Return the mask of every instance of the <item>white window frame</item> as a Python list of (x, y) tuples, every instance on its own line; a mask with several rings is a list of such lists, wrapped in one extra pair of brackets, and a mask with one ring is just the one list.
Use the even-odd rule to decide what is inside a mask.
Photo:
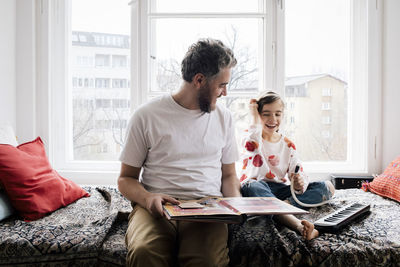
[[(68, 7), (68, 1), (58, 0), (42, 0), (23, 7), (37, 14), (34, 21), (38, 27), (23, 29), (22, 33), (36, 34), (36, 49), (30, 52), (36, 57), (36, 64), (25, 67), (32, 67), (35, 71), (25, 70), (20, 78), (36, 81), (36, 97), (32, 97), (32, 104), (25, 107), (18, 108), (17, 113), (21, 114), (33, 111), (36, 119), (21, 132), (33, 132), (46, 140), (49, 158), (55, 169), (66, 176), (74, 176), (73, 180), (83, 183), (115, 183), (115, 176), (119, 169), (119, 162), (87, 162), (83, 163), (70, 162), (59, 152), (64, 150), (63, 144), (72, 128), (70, 123), (64, 124), (65, 119), (68, 112), (60, 103), (69, 97), (65, 86), (71, 81), (66, 79), (66, 59), (69, 58), (65, 54), (66, 37), (64, 33), (69, 30), (65, 11)], [(381, 132), (380, 127), (373, 127), (375, 121), (379, 121), (381, 117), (382, 81), (381, 72), (382, 62), (381, 45), (382, 35), (382, 1), (354, 0), (354, 35), (352, 68), (359, 67), (359, 71), (351, 78), (357, 85), (353, 94), (349, 95), (349, 102), (352, 107), (353, 112), (349, 113), (348, 124), (349, 128), (356, 129), (348, 137), (348, 142), (353, 148), (349, 150), (348, 161), (342, 164), (332, 163), (309, 162), (304, 164), (311, 173), (320, 177), (334, 171), (338, 173), (378, 173), (381, 168)], [(284, 14), (284, 0), (269, 0), (266, 8), (274, 11), (268, 18), (267, 28), (266, 45), (264, 56), (269, 59), (264, 67), (265, 83), (265, 88), (281, 88), (278, 92), (283, 94), (284, 68), (283, 30)], [(131, 58), (134, 59), (131, 64), (131, 88), (146, 88), (141, 86), (146, 80), (146, 74), (147, 66), (143, 66), (146, 53), (141, 53), (148, 46), (147, 39), (142, 37), (147, 25), (140, 20), (139, 13), (145, 10), (138, 7), (143, 4), (141, 0), (131, 1), (132, 9), (132, 30), (131, 41), (132, 51)], [(132, 109), (145, 99), (145, 92), (138, 90), (133, 90), (131, 96), (131, 105)], [(26, 40), (31, 43), (30, 35), (18, 34), (18, 41)], [(17, 18), (22, 20), (22, 25), (27, 25), (23, 18)]]
[[(264, 6), (263, 11), (243, 14), (237, 13), (215, 13), (217, 12), (187, 13), (182, 12), (176, 13), (152, 13), (150, 9), (150, 4), (151, 0), (134, 0), (130, 3), (132, 8), (131, 19), (132, 17), (131, 38), (131, 59), (138, 59), (131, 62), (131, 86), (132, 90), (131, 105), (132, 112), (141, 104), (146, 101), (151, 96), (157, 95), (157, 93), (148, 94), (150, 93), (146, 90), (142, 88), (150, 88), (151, 82), (149, 82), (149, 65), (148, 58), (150, 58), (150, 50), (151, 44), (149, 44), (151, 28), (150, 25), (150, 20), (156, 18), (219, 18), (223, 17), (228, 18), (264, 18), (264, 23), (263, 27), (264, 45), (263, 51), (260, 51), (260, 70), (264, 70), (259, 75), (259, 84), (266, 88), (283, 88), (283, 69), (278, 67), (279, 62), (277, 58), (281, 52), (277, 48), (278, 43), (282, 43), (284, 34), (275, 27), (279, 12), (282, 12), (283, 7), (278, 0), (259, 0)], [(229, 96), (249, 96), (246, 94), (233, 92), (229, 92)], [(261, 58), (267, 58), (272, 60), (264, 60)], [(277, 90), (281, 93), (284, 91)]]
[(382, 27), (382, 1), (353, 0), (352, 17), (353, 24), (351, 31), (352, 40), (350, 66), (350, 79), (348, 88), (353, 88), (354, 90), (348, 93), (348, 97), (349, 107), (347, 129), (348, 129), (347, 142), (347, 161), (343, 162), (305, 162), (304, 166), (312, 178), (317, 179), (325, 178), (329, 179), (331, 173), (359, 174), (376, 173), (380, 168), (380, 156), (379, 141), (381, 138), (381, 129), (374, 129), (372, 117), (378, 120), (380, 117), (376, 114), (381, 114), (380, 104), (375, 105), (376, 101), (371, 100), (376, 96), (375, 100), (381, 99), (381, 66), (381, 60), (382, 56), (381, 51)]

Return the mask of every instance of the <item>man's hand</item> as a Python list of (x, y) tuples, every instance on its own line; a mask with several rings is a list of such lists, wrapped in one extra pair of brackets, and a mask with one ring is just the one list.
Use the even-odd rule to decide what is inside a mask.
[(174, 198), (164, 194), (154, 193), (149, 193), (147, 197), (145, 199), (145, 208), (155, 217), (160, 217), (164, 216), (163, 209), (162, 205), (166, 203), (167, 202), (169, 202), (173, 204), (179, 204), (180, 202)]
[(293, 183), (294, 189), (297, 191), (301, 191), (302, 193), (304, 184), (304, 179), (299, 175), (301, 174), (291, 174), (291, 178), (290, 176), (291, 182)]

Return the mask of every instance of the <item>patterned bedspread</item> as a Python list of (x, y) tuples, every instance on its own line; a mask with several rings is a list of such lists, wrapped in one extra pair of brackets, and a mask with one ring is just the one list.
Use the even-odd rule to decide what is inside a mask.
[[(302, 216), (313, 221), (346, 204), (357, 201), (371, 204), (371, 214), (361, 221), (352, 224), (338, 234), (323, 234), (314, 240), (306, 242), (298, 235), (285, 227), (280, 226), (270, 219), (263, 217), (249, 221), (242, 225), (230, 225), (230, 238), (229, 242), (231, 266), (400, 266), (400, 204), (357, 189), (338, 190), (332, 204), (310, 210), (310, 214)], [(121, 196), (115, 187), (104, 187), (86, 186), (85, 188), (92, 196), (88, 198), (84, 198), (41, 219), (33, 222), (26, 222), (14, 217), (0, 222), (0, 266), (124, 266), (126, 253), (124, 238), (128, 215), (131, 209), (129, 202)]]
[(60, 209), (45, 217), (36, 221), (28, 222), (15, 218), (6, 219), (0, 223), (0, 266), (76, 266), (103, 266), (124, 265), (126, 252), (122, 231), (126, 227), (127, 217), (131, 208), (130, 203), (122, 197), (116, 188), (108, 187), (97, 187), (85, 186), (84, 189), (90, 193), (91, 197), (83, 198), (64, 208)]
[(299, 235), (285, 227), (280, 227), (277, 223), (266, 217), (262, 217), (248, 222), (241, 226), (237, 225), (230, 225), (230, 248), (231, 266), (352, 266), (400, 266), (400, 206), (398, 202), (383, 198), (370, 192), (365, 192), (359, 189), (348, 189), (346, 190), (337, 190), (333, 202), (327, 205), (309, 210), (309, 214), (297, 217), (314, 221), (350, 203), (359, 202), (371, 205), (371, 213), (366, 217), (349, 225), (338, 234), (323, 233), (317, 238), (310, 241), (304, 241)]

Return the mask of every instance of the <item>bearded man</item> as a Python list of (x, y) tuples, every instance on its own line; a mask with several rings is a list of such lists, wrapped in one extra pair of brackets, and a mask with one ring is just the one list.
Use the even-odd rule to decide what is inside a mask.
[(217, 104), (217, 99), (222, 96), (226, 96), (232, 68), (237, 64), (232, 51), (220, 41), (212, 39), (202, 39), (190, 47), (181, 64), (182, 78), (182, 85), (176, 93), (162, 96), (143, 105), (135, 111), (129, 123), (126, 142), (120, 157), (121, 171), (118, 180), (118, 188), (125, 197), (132, 202), (133, 209), (130, 215), (125, 241), (128, 250), (127, 259), (127, 266), (227, 266), (229, 262), (227, 244), (228, 233), (226, 224), (217, 223), (170, 221), (165, 218), (162, 206), (166, 201), (177, 205), (180, 200), (201, 198), (207, 196), (220, 196), (229, 197), (240, 196), (240, 188), (235, 169), (235, 162), (238, 158), (232, 115), (226, 108)]

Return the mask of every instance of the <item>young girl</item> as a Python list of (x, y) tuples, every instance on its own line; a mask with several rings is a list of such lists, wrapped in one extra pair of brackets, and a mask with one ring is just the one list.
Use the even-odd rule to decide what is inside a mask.
[[(329, 181), (325, 182), (317, 182), (309, 183), (308, 177), (304, 172), (296, 153), (296, 149), (294, 143), (278, 132), (282, 119), (284, 111), (284, 103), (280, 96), (274, 92), (266, 92), (259, 100), (251, 99), (250, 104), (251, 124), (247, 133), (243, 141), (244, 151), (243, 167), (240, 180), (242, 195), (246, 197), (276, 197), (282, 200), (286, 200), (293, 205), (300, 207), (291, 196), (290, 183), (293, 183), (295, 193), (297, 197), (301, 202), (308, 203), (318, 203), (331, 198), (334, 192), (334, 187)], [(290, 228), (298, 232), (307, 240), (317, 237), (319, 234), (312, 223), (305, 220), (300, 220), (292, 215), (275, 215), (276, 219)]]

